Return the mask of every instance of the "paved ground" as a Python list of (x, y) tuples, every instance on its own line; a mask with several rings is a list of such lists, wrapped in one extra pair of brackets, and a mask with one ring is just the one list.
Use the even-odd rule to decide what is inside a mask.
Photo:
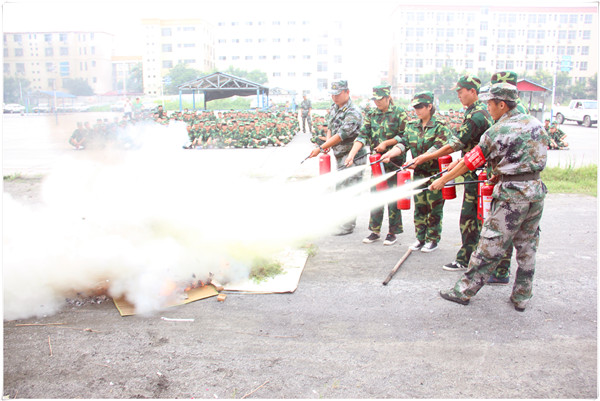
[[(446, 202), (443, 235), (439, 250), (431, 254), (413, 253), (387, 287), (380, 284), (414, 238), (411, 213), (404, 214), (404, 228), (399, 244), (386, 248), (379, 242), (365, 246), (360, 240), (367, 235), (367, 215), (360, 215), (356, 232), (344, 237), (326, 236), (314, 239), (319, 252), (309, 259), (296, 293), (280, 295), (252, 295), (230, 294), (224, 304), (210, 299), (166, 311), (157, 316), (121, 318), (112, 304), (69, 306), (53, 316), (4, 322), (4, 395), (17, 398), (316, 398), (597, 398), (597, 198), (584, 196), (551, 194), (546, 200), (532, 303), (525, 313), (517, 313), (509, 303), (510, 287), (484, 287), (467, 307), (441, 300), (438, 291), (451, 285), (460, 275), (443, 271), (440, 266), (452, 260), (460, 242), (458, 227), (459, 199)], [(44, 173), (60, 155), (72, 152), (61, 142), (69, 133), (43, 134), (34, 145), (25, 139), (31, 132), (7, 133), (3, 133), (3, 173)], [(285, 149), (235, 151), (236, 160), (252, 164), (266, 175), (314, 176), (318, 167), (315, 159), (299, 164), (310, 148), (307, 135), (301, 134)], [(597, 161), (597, 130), (571, 126), (565, 128), (573, 149), (581, 149), (585, 156), (587, 140), (595, 138)], [(6, 182), (4, 190), (36, 202), (39, 185), (31, 184), (25, 197), (16, 183)], [(230, 158), (231, 152), (197, 150), (181, 154), (185, 157)], [(194, 322), (167, 322), (159, 317), (194, 318)], [(44, 134), (60, 139), (44, 150)], [(63, 322), (66, 326), (16, 326), (26, 324)]]

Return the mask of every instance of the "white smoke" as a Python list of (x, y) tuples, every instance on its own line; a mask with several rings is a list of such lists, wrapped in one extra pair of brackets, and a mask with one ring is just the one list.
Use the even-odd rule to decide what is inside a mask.
[(182, 151), (181, 146), (186, 140), (187, 134), (183, 123), (167, 126), (135, 126), (128, 132), (141, 149), (90, 152), (83, 157), (66, 159), (48, 176), (43, 185), (43, 204), (35, 207), (23, 206), (4, 193), (3, 221), (4, 317), (8, 320), (53, 314), (64, 305), (66, 296), (108, 284), (110, 296), (123, 296), (136, 305), (136, 313), (149, 313), (161, 309), (170, 295), (164, 284), (189, 280), (194, 275), (202, 280), (212, 273), (215, 279), (223, 283), (248, 277), (252, 262), (258, 257), (269, 257), (284, 249), (301, 245), (306, 241), (328, 233), (352, 216), (406, 195), (406, 189), (371, 195), (366, 184), (338, 192), (330, 190), (335, 182), (365, 169), (358, 167), (303, 181), (260, 180), (251, 178), (251, 172), (238, 165), (226, 152), (219, 165), (203, 160), (203, 151)]

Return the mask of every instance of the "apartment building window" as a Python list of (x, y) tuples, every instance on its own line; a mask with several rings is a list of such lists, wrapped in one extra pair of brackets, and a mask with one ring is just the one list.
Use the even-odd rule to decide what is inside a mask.
[(486, 21), (481, 21), (480, 24), (480, 30), (484, 31), (488, 30), (488, 22)]
[(233, 43), (237, 43), (235, 44), (239, 43), (239, 39), (232, 39), (231, 43), (232, 42)]
[(497, 54), (505, 54), (506, 52), (506, 46), (504, 45), (498, 45), (497, 48)]
[(162, 52), (172, 52), (172, 45), (170, 44), (163, 44), (162, 47)]
[(584, 23), (587, 24), (591, 24), (593, 20), (593, 15), (591, 14), (586, 14), (584, 17)]
[(566, 24), (568, 21), (568, 15), (566, 14), (561, 14), (559, 18), (559, 22), (562, 24)]
[(281, 39), (279, 38), (274, 38), (273, 41), (275, 43), (280, 43), (281, 41)]
[(406, 37), (410, 37), (414, 36), (414, 28), (406, 28)]
[(499, 29), (498, 32), (498, 37), (499, 39), (503, 39), (506, 38), (506, 30), (504, 29)]
[(184, 64), (194, 64), (196, 63), (196, 59), (185, 59), (184, 62)]
[(424, 38), (424, 28), (416, 28), (416, 37), (422, 38), (423, 36)]
[(52, 40), (52, 34), (50, 33), (46, 33), (48, 34), (44, 34), (44, 41), (47, 42), (51, 42)]
[(507, 59), (505, 68), (509, 70), (511, 70), (515, 68), (515, 66), (514, 61), (510, 60), (508, 60)]
[(583, 61), (581, 62), (580, 63), (580, 68), (578, 68), (582, 71), (586, 71), (588, 68), (588, 62)]
[(310, 77), (311, 75), (311, 73), (309, 72), (305, 72), (301, 75), (304, 77)]
[(327, 62), (322, 62), (322, 61), (317, 63), (317, 71), (320, 72), (324, 72), (328, 71), (327, 64)]
[(24, 73), (25, 71), (25, 64), (23, 63), (16, 63), (15, 65), (17, 74), (18, 73)]
[(96, 62), (97, 61), (93, 60), (91, 62), (92, 67), (96, 67)]
[(406, 59), (405, 62), (405, 67), (408, 68), (413, 68), (414, 66), (414, 59)]
[(573, 46), (567, 46), (567, 55), (574, 55), (575, 53), (575, 47)]
[(454, 44), (447, 44), (446, 47), (446, 52), (449, 53), (453, 53), (454, 51)]
[(528, 17), (528, 23), (532, 24), (536, 23), (537, 17), (537, 15), (535, 14), (530, 14)]
[(220, 44), (224, 44), (226, 43), (226, 39), (218, 39), (217, 43), (218, 42)]
[(276, 26), (280, 25), (280, 21), (274, 21), (273, 20), (272, 25), (276, 25)]
[(539, 24), (545, 24), (547, 21), (546, 14), (539, 14), (537, 18)]
[(534, 30), (528, 30), (527, 33), (527, 38), (530, 39), (535, 39), (536, 35), (536, 31)]
[(20, 34), (14, 34), (13, 36), (13, 40), (16, 42), (21, 42), (22, 40), (22, 35)]
[(281, 58), (280, 55), (273, 55), (272, 58), (274, 60), (279, 60)]
[(405, 83), (412, 83), (414, 81), (413, 76), (412, 74), (408, 74), (406, 75), (405, 76)]
[(414, 52), (414, 43), (407, 43), (405, 46), (406, 53), (407, 52)]
[(449, 59), (448, 58), (445, 62), (445, 66), (448, 67), (453, 67), (454, 63), (453, 64), (453, 60)]
[(443, 66), (443, 59), (436, 59), (436, 64), (435, 62), (436, 68), (442, 68)]
[(468, 69), (472, 69), (474, 66), (474, 61), (472, 60), (465, 60), (465, 68)]
[(536, 46), (536, 55), (543, 55), (544, 53), (544, 46)]
[(245, 56), (245, 60), (253, 60), (253, 56)]
[(334, 63), (338, 63), (338, 64), (342, 63), (342, 57), (341, 55), (338, 55), (334, 56)]
[(54, 64), (51, 62), (47, 62), (46, 64), (45, 62), (46, 72), (50, 72), (54, 71)]
[(558, 33), (558, 38), (559, 40), (563, 40), (566, 39), (567, 35), (567, 34), (566, 30), (559, 30)]
[(450, 38), (453, 37), (454, 37), (454, 28), (447, 28), (446, 32), (446, 36)]
[(25, 54), (24, 53), (23, 49), (19, 48), (16, 48), (14, 53), (15, 53), (16, 58), (17, 57), (21, 57)]
[(317, 54), (320, 55), (326, 55), (328, 54), (328, 50), (326, 45), (318, 45), (317, 48)]
[(10, 64), (8, 63), (4, 63), (3, 70), (5, 74), (10, 74)]
[(294, 72), (288, 72), (288, 77), (295, 77), (296, 75), (296, 73)]
[(324, 90), (328, 88), (328, 80), (326, 79), (318, 79), (317, 82), (317, 86), (319, 90)]
[(266, 60), (267, 57), (265, 55), (261, 55), (260, 57), (259, 55), (259, 60)]
[(591, 31), (587, 30), (584, 30), (582, 35), (582, 39), (587, 40), (589, 40), (591, 37)]
[(219, 61), (226, 61), (226, 56), (220, 56), (218, 57)]
[(66, 33), (60, 33), (59, 36), (59, 40), (62, 42), (66, 42), (68, 39), (68, 34)]
[[(235, 56), (232, 56), (232, 60), (235, 61), (239, 60), (240, 58), (241, 57), (237, 55), (233, 55)], [(275, 58), (276, 57), (280, 57), (278, 56), (274, 56), (274, 60)]]
[(487, 37), (480, 37), (480, 46), (487, 46)]
[(184, 43), (183, 46), (185, 48), (192, 48), (196, 47), (196, 44), (194, 43)]
[(195, 27), (183, 27), (182, 31), (183, 30), (185, 32), (195, 31)]
[(469, 38), (475, 37), (475, 30), (470, 28), (466, 30), (466, 36)]
[(173, 68), (173, 61), (171, 60), (163, 60), (162, 63), (162, 67), (165, 68)]
[(566, 54), (566, 50), (565, 46), (558, 46), (557, 49), (557, 54), (560, 55), (564, 55)]
[(444, 45), (442, 44), (436, 44), (436, 53), (442, 53), (444, 50)]
[(569, 40), (573, 40), (576, 39), (576, 31), (574, 30), (569, 30), (568, 33), (568, 38)]
[(535, 64), (535, 70), (542, 70), (543, 68), (543, 62), (539, 61), (536, 61)]
[(424, 63), (423, 59), (416, 59), (415, 62), (415, 67), (418, 68), (422, 68), (424, 67)]
[(423, 43), (417, 43), (415, 46), (415, 51), (418, 53), (422, 53), (424, 51), (424, 47)]
[(578, 21), (578, 15), (576, 14), (571, 14), (569, 17), (569, 23), (572, 24), (576, 24)]
[(486, 61), (486, 53), (479, 53), (479, 61)]
[(526, 70), (533, 70), (534, 64), (533, 66), (533, 61), (527, 61), (526, 64)]
[(436, 36), (439, 38), (443, 37), (445, 32), (445, 29), (443, 28), (437, 28), (436, 31)]
[(506, 53), (509, 54), (515, 54), (515, 45), (507, 45), (506, 48)]
[(172, 32), (171, 28), (162, 28), (161, 31), (161, 36), (172, 36)]
[(69, 48), (67, 47), (60, 47), (59, 51), (59, 55), (62, 56), (68, 56), (69, 54)]
[(581, 49), (581, 55), (589, 55), (589, 46), (582, 46)]
[[(69, 76), (70, 72), (70, 67), (69, 62), (60, 62), (59, 68), (60, 76), (65, 77), (65, 76)], [(86, 71), (87, 69), (87, 63), (86, 65)]]
[(545, 39), (545, 31), (543, 30), (538, 30), (537, 33), (537, 39)]
[(474, 45), (472, 44), (467, 44), (466, 47), (466, 52), (470, 54), (474, 52)]

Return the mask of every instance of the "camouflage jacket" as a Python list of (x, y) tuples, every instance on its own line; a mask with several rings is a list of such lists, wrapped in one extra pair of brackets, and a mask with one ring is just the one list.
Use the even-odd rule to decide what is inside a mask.
[[(524, 114), (514, 109), (505, 114), (489, 129), (482, 136), (479, 143), (482, 153), (492, 170), (492, 174), (499, 175), (515, 175), (542, 171), (546, 166), (548, 141), (543, 125), (534, 117), (528, 114)], [(493, 197), (502, 201), (525, 202), (539, 201), (544, 199), (547, 189), (541, 179), (526, 181), (500, 181), (494, 188)]]
[[(347, 103), (341, 108), (334, 103), (329, 110), (328, 119), (328, 126), (331, 132), (331, 136), (338, 135), (342, 141), (338, 144), (332, 147), (336, 158), (341, 159), (346, 157), (352, 148), (354, 140), (358, 137), (362, 123), (362, 114), (359, 108), (354, 105), (350, 98)], [(358, 156), (362, 156), (366, 153), (364, 146), (356, 155), (355, 160), (357, 160)]]
[(310, 109), (312, 108), (311, 101), (307, 99), (308, 100), (304, 100), (300, 103), (300, 107), (302, 111), (302, 115), (306, 116), (307, 115), (308, 115)]
[(487, 110), (487, 106), (482, 102), (478, 100), (466, 109), (464, 116), (463, 123), (455, 134), (451, 136), (448, 143), (454, 151), (462, 150), (462, 156), (463, 156), (477, 145), (483, 133), (493, 124), (493, 120)]
[[(390, 104), (387, 111), (383, 112), (377, 108), (366, 114), (364, 124), (361, 129), (360, 133), (355, 141), (360, 142), (364, 145), (369, 145), (372, 151), (381, 143), (388, 139), (392, 139), (396, 136), (402, 136), (404, 132), (407, 120), (407, 112), (400, 106)], [(398, 157), (393, 158), (391, 161), (395, 164), (400, 165), (404, 164), (407, 155), (403, 154)], [(385, 165), (386, 169), (394, 167)]]
[[(413, 158), (421, 154), (434, 152), (444, 146), (452, 134), (450, 129), (443, 122), (436, 119), (435, 114), (423, 129), (421, 119), (413, 120), (407, 123), (404, 135), (394, 137), (398, 142), (397, 146), (405, 153), (410, 150)], [(440, 171), (437, 159), (433, 159), (422, 164), (415, 168), (415, 175), (421, 176), (432, 175)]]

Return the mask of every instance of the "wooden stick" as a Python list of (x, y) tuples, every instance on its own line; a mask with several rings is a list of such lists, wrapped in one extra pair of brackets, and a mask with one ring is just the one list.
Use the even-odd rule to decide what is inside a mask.
[(387, 285), (397, 271), (400, 267), (402, 263), (406, 260), (413, 250), (409, 248), (405, 254), (403, 256), (397, 263), (393, 269), (388, 275), (387, 278), (383, 281), (383, 285)]
[(53, 356), (52, 348), (51, 343), (50, 336), (48, 336), (48, 343), (50, 352), (50, 356)]
[(63, 325), (67, 323), (48, 323), (46, 324), (18, 324), (14, 325), (17, 327), (28, 326), (48, 326), (59, 325)]
[(243, 399), (249, 396), (267, 384), (269, 381), (267, 380), (261, 385), (255, 389), (241, 397)]

